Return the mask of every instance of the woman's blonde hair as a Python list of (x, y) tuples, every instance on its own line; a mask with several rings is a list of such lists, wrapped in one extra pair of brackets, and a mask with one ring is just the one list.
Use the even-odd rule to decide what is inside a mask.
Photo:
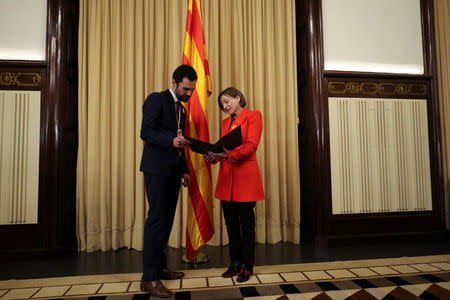
[(219, 93), (218, 98), (218, 104), (221, 110), (222, 109), (223, 111), (223, 106), (220, 100), (223, 95), (227, 95), (231, 97), (235, 98), (238, 96), (240, 97), (240, 101), (239, 103), (241, 107), (245, 107), (246, 105), (246, 101), (244, 95), (237, 89), (233, 87), (228, 87)]

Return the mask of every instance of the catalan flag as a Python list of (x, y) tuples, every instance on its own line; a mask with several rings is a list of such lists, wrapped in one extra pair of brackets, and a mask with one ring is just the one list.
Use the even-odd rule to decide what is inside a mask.
[[(186, 135), (208, 142), (210, 141), (208, 126), (209, 120), (208, 116), (207, 99), (212, 92), (209, 69), (206, 53), (206, 48), (203, 29), (202, 27), (201, 4), (201, 0), (189, 0), (187, 16), (183, 58), (183, 64), (187, 64), (191, 66), (196, 70), (198, 78), (195, 90), (189, 101), (185, 106), (187, 113), (187, 119), (185, 131)], [(186, 239), (186, 256), (190, 261), (195, 261), (200, 247), (210, 240), (214, 232), (213, 219), (213, 206), (211, 166), (204, 159), (202, 155), (192, 152), (188, 147), (185, 152), (190, 172), (191, 182), (188, 188)]]

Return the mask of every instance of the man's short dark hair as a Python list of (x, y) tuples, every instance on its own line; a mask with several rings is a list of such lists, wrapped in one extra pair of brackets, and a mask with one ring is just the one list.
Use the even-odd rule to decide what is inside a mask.
[(191, 81), (197, 80), (197, 74), (194, 68), (188, 65), (183, 64), (179, 66), (174, 70), (172, 77), (175, 81), (176, 84), (180, 83), (185, 77), (189, 79)]

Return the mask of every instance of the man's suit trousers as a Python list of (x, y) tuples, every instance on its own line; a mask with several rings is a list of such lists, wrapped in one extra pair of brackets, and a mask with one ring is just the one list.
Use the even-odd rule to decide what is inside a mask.
[(144, 229), (144, 240), (143, 263), (144, 267), (143, 280), (148, 281), (152, 281), (160, 279), (158, 275), (159, 271), (167, 267), (164, 250), (167, 246), (168, 241), (172, 227), (178, 199), (181, 181), (179, 174), (175, 174), (171, 176), (165, 176), (149, 174), (145, 173), (144, 175), (147, 198), (149, 202), (149, 209), (147, 218)]

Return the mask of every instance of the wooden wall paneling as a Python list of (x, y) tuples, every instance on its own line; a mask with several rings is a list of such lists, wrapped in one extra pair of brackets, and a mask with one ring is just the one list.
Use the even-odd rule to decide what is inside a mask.
[(440, 219), (443, 224), (445, 224), (445, 208), (442, 153), (441, 135), (439, 105), (439, 98), (437, 85), (438, 83), (436, 60), (436, 48), (434, 22), (434, 9), (433, 0), (421, 0), (422, 23), (424, 51), (425, 75), (428, 79), (428, 83), (430, 88), (430, 96), (428, 100), (429, 139), (430, 143), (430, 160), (433, 200), (433, 211)]
[(313, 239), (318, 241), (325, 239), (324, 235), (328, 230), (328, 224), (327, 220), (331, 209), (331, 178), (329, 172), (329, 152), (328, 133), (326, 129), (327, 115), (327, 104), (324, 100), (322, 74), (324, 64), (323, 59), (323, 50), (321, 12), (321, 1), (308, 0), (298, 1), (296, 2), (297, 18), (297, 54), (299, 64), (298, 68), (299, 124), (301, 200), (301, 237), (302, 241)]
[(76, 224), (76, 173), (78, 142), (78, 34), (79, 12), (79, 1), (65, 0), (63, 7), (64, 26), (65, 26), (62, 43), (64, 62), (62, 65), (61, 88), (60, 100), (61, 106), (61, 137), (60, 142), (61, 160), (59, 164), (59, 172), (64, 175), (64, 180), (58, 193), (58, 199), (63, 199), (60, 203), (60, 214), (65, 217), (60, 221), (62, 226), (58, 227), (58, 238), (64, 246), (64, 249), (70, 251), (77, 251)]
[[(440, 233), (444, 232), (444, 225), (442, 169), (440, 146), (439, 111), (436, 84), (437, 79), (436, 75), (432, 0), (421, 0), (422, 20), (424, 47), (425, 74), (419, 75), (353, 72), (341, 71), (324, 71), (322, 20), (322, 1), (296, 0), (297, 18), (297, 37), (299, 108), (299, 134), (301, 189), (301, 241), (313, 241), (316, 245), (326, 247), (330, 243), (370, 239), (388, 234), (393, 236)], [(427, 99), (428, 109), (431, 178), (432, 182), (433, 212), (386, 213), (343, 215), (331, 215), (331, 196), (330, 143), (329, 136), (328, 99), (332, 96), (346, 97)]]
[(77, 48), (78, 30), (78, 1), (60, 0), (49, 0), (49, 20), (47, 40), (48, 79), (42, 119), (41, 137), (43, 141), (40, 161), (41, 165), (41, 186), (40, 199), (46, 199), (47, 203), (40, 206), (41, 219), (43, 232), (41, 233), (46, 236), (45, 248), (54, 251), (71, 251), (76, 250), (75, 217), (75, 186), (77, 139)]
[(39, 86), (7, 85), (0, 81), (0, 89), (32, 89), (41, 91), (41, 111), (39, 179), (39, 191), (38, 224), (28, 225), (10, 225), (0, 226), (0, 238), (2, 242), (0, 248), (0, 259), (22, 258), (26, 256), (51, 254), (77, 250), (76, 235), (75, 202), (77, 139), (78, 118), (77, 117), (78, 78), (77, 58), (79, 1), (63, 0), (48, 0), (46, 61), (42, 62), (18, 61), (0, 61), (0, 76), (9, 72), (37, 73), (42, 77)]

